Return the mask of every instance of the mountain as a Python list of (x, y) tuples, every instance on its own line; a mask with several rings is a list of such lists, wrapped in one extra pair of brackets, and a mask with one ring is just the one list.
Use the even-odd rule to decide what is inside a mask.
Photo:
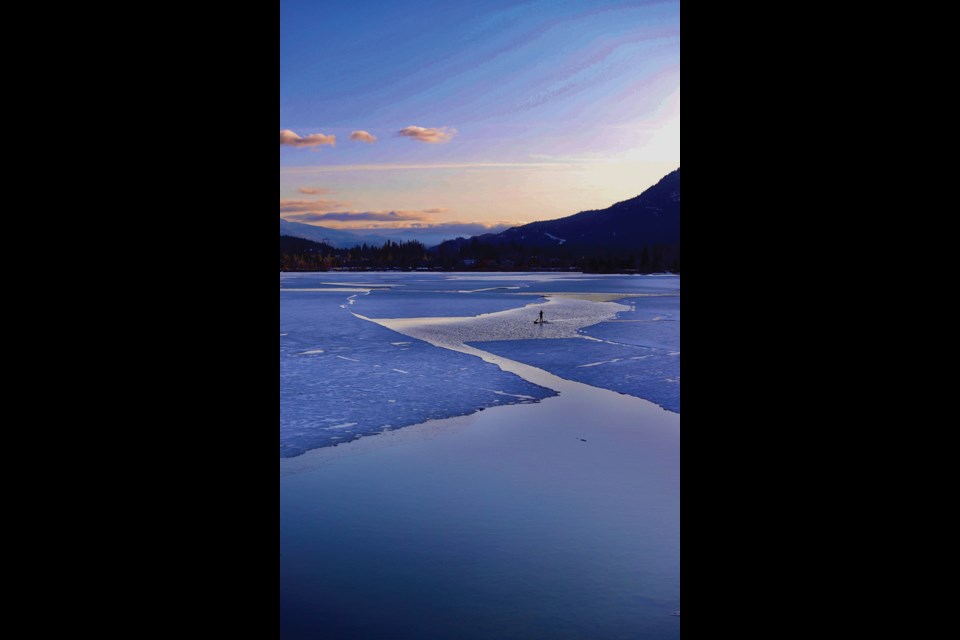
[(678, 169), (636, 198), (615, 205), (605, 210), (583, 212), (560, 220), (538, 222), (511, 229), (499, 234), (480, 237), (480, 241), (496, 245), (515, 244), (530, 247), (561, 247), (586, 249), (615, 250), (641, 250), (644, 246), (680, 245), (680, 170)]
[(636, 198), (616, 204), (605, 210), (584, 212), (562, 219), (533, 223), (502, 232), (447, 242), (434, 249), (438, 263), (446, 268), (475, 265), (487, 269), (552, 268), (579, 268), (591, 271), (621, 271), (658, 272), (666, 269), (680, 271), (680, 170), (678, 169)]
[[(448, 241), (427, 251), (424, 247), (425, 230), (382, 230), (393, 237), (335, 230), (281, 220), (281, 235), (321, 242), (332, 246), (317, 248), (295, 246), (281, 238), (281, 269), (302, 270), (313, 268), (408, 268), (498, 270), (578, 269), (590, 272), (656, 273), (668, 270), (680, 273), (680, 172), (679, 168), (639, 196), (604, 210), (583, 212), (563, 219), (534, 223), (500, 232)], [(361, 252), (352, 249), (365, 244), (368, 248)]]
[(358, 245), (384, 242), (383, 238), (376, 238), (366, 237), (344, 231), (292, 222), (280, 219), (280, 235), (285, 236), (304, 239), (339, 248), (351, 248)]
[(280, 254), (325, 254), (335, 252), (335, 248), (329, 245), (291, 236), (280, 235)]
[[(388, 242), (402, 243), (411, 242), (419, 242), (427, 246), (435, 246), (447, 240), (468, 234), (478, 233), (484, 229), (481, 225), (452, 223), (423, 228), (397, 229), (371, 229), (346, 231), (292, 222), (280, 219), (280, 235), (305, 239), (330, 245), (342, 249), (353, 248), (364, 244), (378, 246), (382, 246)], [(506, 230), (505, 225), (496, 230)]]

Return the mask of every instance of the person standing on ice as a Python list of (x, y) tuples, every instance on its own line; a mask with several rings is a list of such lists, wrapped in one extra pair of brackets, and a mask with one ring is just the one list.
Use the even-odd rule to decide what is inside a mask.
[(544, 314), (543, 310), (540, 310), (539, 315), (539, 324), (543, 324), (544, 322)]

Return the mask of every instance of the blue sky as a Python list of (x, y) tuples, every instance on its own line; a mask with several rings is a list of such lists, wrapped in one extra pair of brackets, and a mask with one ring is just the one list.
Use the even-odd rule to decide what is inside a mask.
[(280, 0), (280, 181), (281, 217), (337, 228), (408, 227), (477, 223), (485, 225), (514, 224), (569, 215), (585, 209), (601, 208), (634, 196), (680, 165), (680, 2), (627, 2), (584, 0), (449, 2), (420, 1), (360, 2)]

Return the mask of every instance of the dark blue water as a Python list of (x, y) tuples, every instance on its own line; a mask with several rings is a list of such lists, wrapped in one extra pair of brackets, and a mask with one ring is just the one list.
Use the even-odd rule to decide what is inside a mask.
[(539, 405), (527, 405), (505, 409), (530, 413), (519, 425), (494, 426), (334, 461), (317, 470), (281, 478), (281, 638), (383, 638), (431, 640), (646, 639), (679, 639), (680, 621), (668, 614), (679, 605), (679, 500), (675, 484), (678, 461), (671, 451), (640, 450), (628, 439), (583, 444), (566, 434), (551, 441), (552, 417), (539, 415)]

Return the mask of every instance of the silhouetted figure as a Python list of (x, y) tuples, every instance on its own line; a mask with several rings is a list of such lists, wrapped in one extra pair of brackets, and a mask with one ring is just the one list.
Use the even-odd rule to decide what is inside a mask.
[(539, 323), (542, 324), (544, 323), (544, 313), (542, 309), (539, 314)]

